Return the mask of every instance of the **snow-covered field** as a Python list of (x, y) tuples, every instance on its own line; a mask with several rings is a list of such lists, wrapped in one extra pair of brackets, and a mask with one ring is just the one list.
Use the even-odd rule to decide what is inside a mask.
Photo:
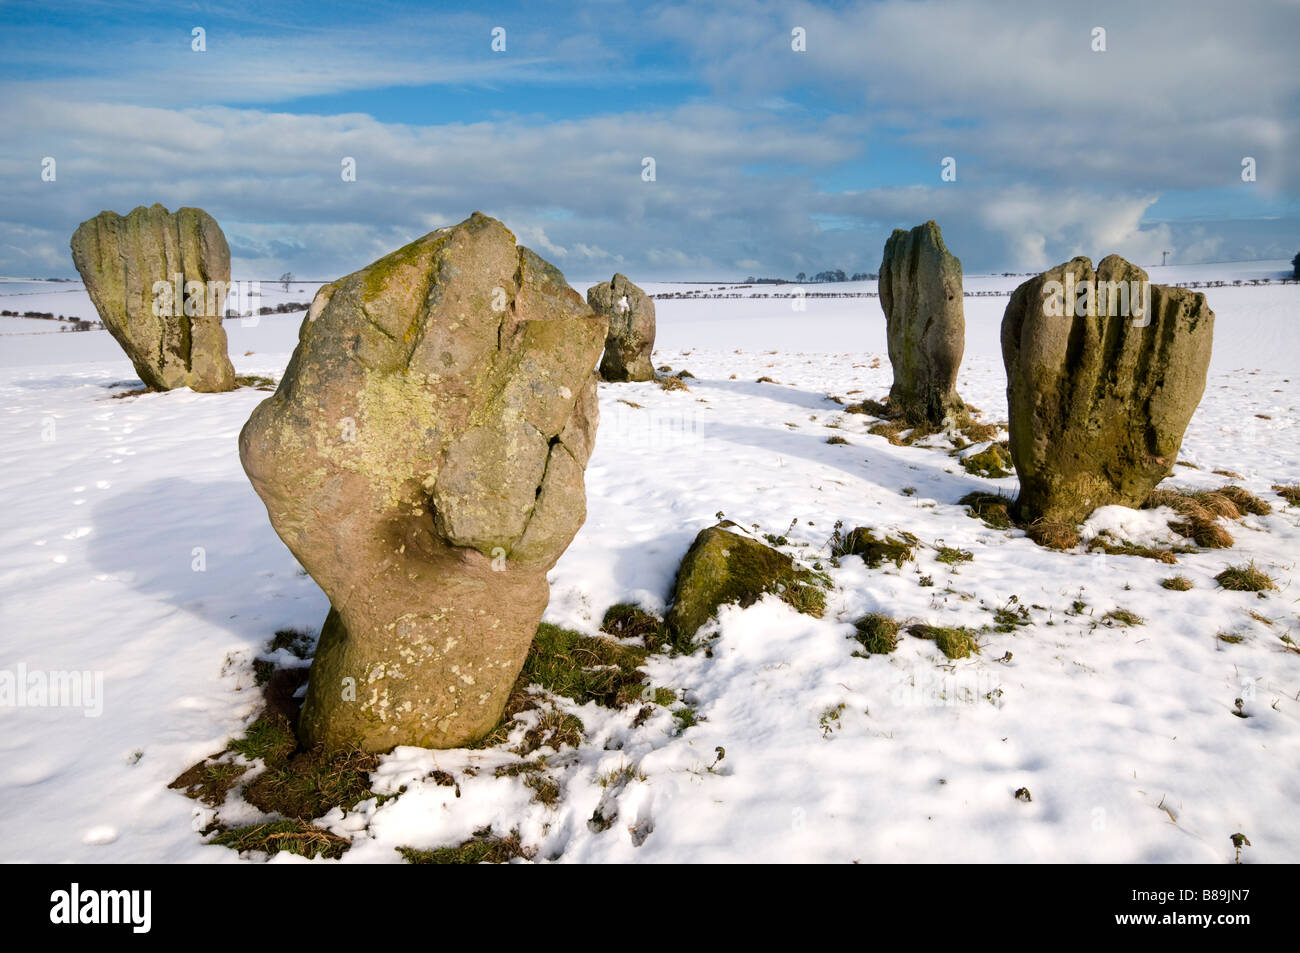
[[(606, 607), (622, 601), (663, 609), (681, 555), (717, 514), (787, 538), (805, 560), (823, 557), (834, 523), (913, 532), (923, 544), (916, 561), (869, 571), (856, 556), (841, 560), (822, 620), (798, 614), (775, 598), (723, 611), (711, 654), (650, 658), (650, 683), (674, 689), (700, 720), (682, 733), (666, 709), (633, 728), (634, 710), (578, 709), (586, 740), (548, 761), (562, 797), (552, 808), (536, 802), (520, 777), (493, 777), (509, 752), (396, 750), (371, 778), (375, 791), (405, 794), (319, 823), (354, 840), (343, 862), (399, 861), (395, 848), (455, 845), (483, 827), (518, 832), (540, 861), (892, 861), (1231, 862), (1233, 832), (1250, 837), (1243, 861), (1300, 862), (1300, 657), (1281, 638), (1299, 639), (1300, 507), (1287, 508), (1271, 485), (1300, 483), (1300, 286), (1209, 288), (1218, 323), (1210, 379), (1172, 483), (1201, 489), (1230, 482), (1212, 470), (1229, 469), (1275, 510), (1231, 525), (1235, 547), (1180, 556), (1178, 567), (1136, 557), (1054, 552), (970, 518), (955, 501), (974, 489), (1015, 490), (1015, 480), (969, 476), (943, 449), (893, 446), (827, 396), (882, 398), (891, 379), (877, 298), (807, 299), (801, 312), (787, 299), (660, 300), (658, 363), (690, 371), (689, 391), (663, 391), (653, 384), (602, 385), (600, 437), (587, 474), (589, 520), (551, 575), (549, 621), (595, 635)], [(279, 627), (320, 628), (328, 602), (276, 537), (237, 460), (236, 434), (264, 393), (114, 395), (139, 383), (107, 332), (61, 333), (46, 321), (0, 318), (0, 670), (102, 672), (102, 714), (67, 708), (0, 706), (0, 861), (240, 861), (236, 852), (202, 843), (209, 811), (165, 786), (188, 766), (223, 747), (260, 707), (250, 663)], [(1029, 606), (1031, 625), (981, 636), (981, 654), (951, 662), (931, 642), (904, 637), (894, 655), (855, 658), (851, 621), (869, 610), (925, 622), (982, 627), (1006, 604)], [(991, 421), (1006, 418), (998, 329), (1006, 296), (966, 298), (967, 352), (958, 390)], [(300, 314), (225, 323), (238, 373), (280, 375), (295, 342)], [(0, 308), (95, 316), (80, 286), (2, 282)], [(1159, 282), (1281, 278), (1285, 262), (1150, 269)], [(1281, 588), (1265, 597), (1218, 589), (1214, 574), (1253, 559)], [(1094, 517), (1096, 526), (1132, 524), (1132, 538), (1153, 531), (1153, 514), (1112, 509)], [(309, 300), (314, 287), (265, 288), (264, 303)], [(967, 289), (1009, 291), (1024, 279), (968, 276)], [(974, 560), (954, 567), (935, 560), (937, 545), (969, 550)], [(1126, 627), (1102, 621), (1116, 607), (1135, 611), (1145, 622)], [(1186, 593), (1158, 585), (1175, 572), (1195, 582)], [(435, 768), (455, 775), (460, 794), (427, 778)], [(596, 808), (616, 822), (599, 833), (587, 824)], [(625, 782), (599, 783), (621, 767), (636, 768)], [(647, 284), (651, 293), (707, 287)], [(875, 289), (871, 282), (808, 291)]]

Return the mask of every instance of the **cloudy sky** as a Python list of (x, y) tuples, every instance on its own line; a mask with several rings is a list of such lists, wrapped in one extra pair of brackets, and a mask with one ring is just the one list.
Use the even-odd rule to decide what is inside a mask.
[[(824, 270), (875, 271), (890, 230), (936, 218), (967, 272), (1040, 270), (1076, 255), (1123, 254), (1140, 263), (1181, 262), (1290, 258), (1300, 247), (1300, 70), (1295, 66), (1300, 4), (1281, 0), (1057, 3), (1001, 0), (846, 2), (596, 2), (438, 5), (384, 1), (136, 4), (129, 1), (51, 3), (0, 2), (0, 276), (75, 276), (67, 241), (78, 223), (105, 208), (125, 212), (138, 204), (197, 205), (214, 214), (230, 240), (237, 277), (332, 279), (477, 209), (497, 217), (576, 281), (625, 271), (636, 280), (738, 278)], [(956, 160), (955, 182), (940, 178), (945, 156)], [(1254, 158), (1255, 182), (1242, 181), (1243, 158)], [(344, 157), (355, 159), (356, 181), (341, 176)], [(505, 30), (505, 51), (492, 50), (495, 28)], [(206, 50), (194, 51), (193, 29), (202, 27)], [(1097, 27), (1105, 29), (1105, 52), (1093, 51)], [(55, 159), (53, 182), (42, 177), (46, 157)], [(793, 50), (795, 28), (802, 29), (806, 50)], [(654, 181), (643, 178), (646, 157), (654, 158)]]

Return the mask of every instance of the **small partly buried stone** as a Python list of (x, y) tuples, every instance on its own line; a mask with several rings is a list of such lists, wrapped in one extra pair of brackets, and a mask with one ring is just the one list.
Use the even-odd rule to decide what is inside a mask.
[(105, 327), (122, 346), (144, 384), (152, 389), (167, 390), (185, 386), (204, 392), (227, 391), (235, 388), (235, 373), (227, 353), (227, 341), (222, 322), (230, 279), (230, 251), (218, 223), (202, 209), (184, 207), (171, 214), (160, 204), (138, 207), (125, 216), (107, 210), (81, 224), (70, 240), (73, 259)]
[(383, 752), (399, 744), (441, 748), (465, 745), (497, 724), (548, 602), (547, 574), (585, 519), (584, 472), (598, 425), (595, 368), (607, 327), (554, 267), (520, 245), (501, 222), (477, 213), (456, 226), (439, 229), (317, 292), (277, 393), (256, 408), (240, 436), (241, 460), (279, 535), (332, 601), (310, 675), (298, 732), (305, 744)]
[(655, 309), (653, 300), (641, 289), (620, 273), (614, 275), (611, 281), (592, 286), (587, 292), (587, 300), (592, 309), (609, 318), (609, 330), (599, 370), (604, 380), (620, 382), (654, 380), (654, 369), (651, 359), (655, 335)]
[(679, 642), (688, 643), (699, 629), (724, 605), (735, 603), (747, 608), (768, 592), (784, 596), (805, 583), (809, 573), (797, 568), (790, 556), (740, 532), (733, 531), (737, 524), (729, 520), (724, 520), (698, 534), (679, 567), (672, 606), (664, 620)]
[(1026, 281), (1014, 291), (1002, 320), (1001, 341), (1008, 382), (1010, 452), (1021, 484), (1016, 511), (1022, 523), (1043, 520), (1076, 525), (1097, 507), (1113, 504), (1141, 507), (1157, 484), (1172, 471), (1187, 426), (1203, 394), (1211, 353), (1214, 317), (1202, 293), (1150, 283), (1144, 270), (1113, 254), (1094, 268), (1087, 257), (1079, 257)]
[(931, 220), (908, 231), (897, 228), (886, 243), (879, 278), (880, 299), (886, 317), (888, 351), (894, 374), (889, 400), (892, 409), (899, 411), (913, 424), (926, 423), (938, 426), (963, 406), (956, 392), (956, 381), (964, 351), (965, 324), (961, 262), (946, 249), (938, 224)]

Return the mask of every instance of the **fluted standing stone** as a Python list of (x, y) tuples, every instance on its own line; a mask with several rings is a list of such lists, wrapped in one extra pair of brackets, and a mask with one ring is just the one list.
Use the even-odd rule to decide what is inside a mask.
[(593, 310), (609, 318), (609, 330), (599, 370), (606, 381), (648, 381), (654, 379), (654, 369), (651, 357), (655, 339), (655, 309), (653, 299), (619, 272), (610, 281), (593, 286), (588, 290), (587, 299)]
[(142, 381), (153, 389), (166, 390), (187, 386), (196, 391), (227, 391), (235, 387), (235, 373), (227, 353), (227, 341), (222, 322), (230, 279), (230, 251), (217, 221), (201, 209), (184, 207), (171, 214), (161, 204), (137, 207), (125, 217), (107, 210), (80, 225), (70, 241), (73, 259), (104, 325), (124, 349)]
[(1145, 271), (1114, 254), (1101, 261), (1095, 272), (1088, 257), (1078, 257), (1020, 285), (1009, 300), (1000, 332), (1008, 383), (1010, 450), (1021, 483), (1017, 507), (1021, 519), (1078, 523), (1100, 505), (1140, 506), (1175, 464), (1184, 433), (1205, 389), (1215, 318), (1202, 293), (1149, 283)]
[(548, 601), (547, 574), (585, 520), (584, 472), (597, 426), (595, 365), (607, 329), (556, 269), (526, 248), (498, 221), (477, 213), (459, 225), (440, 229), (319, 290), (300, 331), (299, 343), (275, 394), (256, 408), (240, 435), (240, 458), (279, 535), (332, 602), (311, 671), (299, 731), (307, 745), (386, 751), (399, 744), (451, 748), (477, 739), (497, 724)]
[(964, 322), (961, 262), (947, 250), (936, 222), (929, 221), (908, 231), (897, 228), (885, 244), (878, 285), (887, 324), (888, 351), (894, 374), (889, 403), (914, 423), (926, 422), (937, 426), (962, 405), (955, 388), (964, 349)]

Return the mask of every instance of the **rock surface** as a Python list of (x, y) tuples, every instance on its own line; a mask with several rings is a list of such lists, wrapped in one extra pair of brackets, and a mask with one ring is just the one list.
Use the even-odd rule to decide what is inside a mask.
[(609, 330), (599, 370), (606, 381), (648, 381), (654, 379), (654, 369), (651, 359), (655, 335), (655, 309), (653, 300), (621, 273), (614, 275), (611, 281), (595, 285), (588, 290), (587, 299), (593, 310), (609, 318)]
[(734, 603), (744, 607), (751, 605), (766, 593), (774, 593), (784, 598), (807, 581), (808, 573), (796, 567), (791, 557), (740, 532), (732, 531), (736, 523), (725, 520), (698, 533), (680, 566), (676, 580), (673, 604), (664, 621), (680, 642), (687, 643), (721, 606)]
[(521, 245), (500, 222), (477, 213), (458, 225), (438, 230), (319, 290), (300, 332), (300, 341), (275, 395), (257, 407), (240, 435), (240, 457), (280, 536), (329, 597), (332, 605), (313, 664), (298, 732), (306, 744), (386, 751), (400, 744), (438, 748), (465, 745), (491, 730), (499, 719), (549, 598), (546, 575), (585, 520), (584, 470), (593, 445), (598, 417), (594, 369), (607, 329), (555, 268)]
[[(160, 204), (138, 207), (125, 216), (107, 210), (80, 225), (70, 241), (73, 259), (104, 325), (127, 353), (142, 381), (151, 388), (165, 390), (186, 386), (198, 391), (225, 391), (235, 388), (235, 373), (227, 353), (227, 342), (222, 320), (230, 277), (230, 251), (217, 221), (201, 209), (184, 207), (171, 214)], [(167, 291), (155, 291), (157, 282), (168, 283)]]
[(890, 395), (891, 408), (901, 412), (912, 423), (928, 422), (936, 427), (962, 406), (955, 387), (964, 349), (965, 324), (960, 260), (948, 252), (936, 222), (929, 221), (908, 231), (897, 228), (887, 241), (880, 270), (879, 293), (887, 324), (888, 351), (894, 374)]
[[(1010, 451), (1021, 485), (1016, 507), (1021, 521), (1047, 520), (1077, 524), (1099, 505), (1140, 506), (1174, 466), (1186, 427), (1204, 391), (1212, 344), (1214, 317), (1202, 293), (1149, 283), (1145, 271), (1114, 254), (1094, 268), (1090, 260), (1081, 256), (1027, 281), (1014, 291), (1001, 324), (1002, 349), (1008, 380)], [(1102, 282), (1122, 282), (1133, 288), (1149, 287), (1149, 314), (1131, 300), (1128, 306)]]

